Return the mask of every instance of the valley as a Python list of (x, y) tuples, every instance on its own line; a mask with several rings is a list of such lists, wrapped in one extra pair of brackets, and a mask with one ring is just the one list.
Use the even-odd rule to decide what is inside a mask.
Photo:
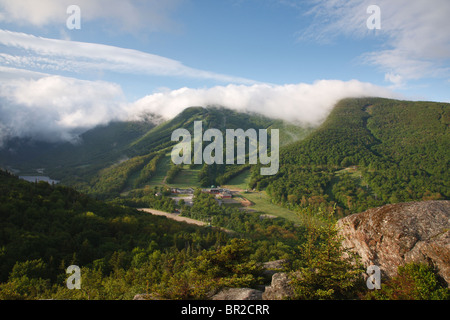
[[(240, 113), (221, 107), (189, 107), (172, 119), (155, 123), (148, 121), (110, 124), (92, 129), (80, 135), (80, 143), (46, 143), (25, 139), (12, 139), (0, 152), (0, 224), (0, 249), (1, 263), (0, 297), (76, 299), (129, 299), (144, 292), (157, 299), (209, 299), (209, 293), (222, 288), (258, 287), (269, 284), (258, 264), (285, 259), (291, 261), (285, 272), (302, 270), (312, 279), (310, 284), (298, 283), (297, 298), (306, 292), (314, 297), (325, 289), (308, 271), (321, 265), (327, 255), (340, 256), (343, 250), (335, 239), (335, 223), (342, 218), (374, 208), (395, 203), (449, 200), (450, 180), (448, 166), (450, 162), (450, 103), (418, 102), (374, 98), (342, 99), (320, 126), (309, 127), (248, 113)], [(202, 121), (205, 129), (217, 129), (223, 133), (228, 129), (278, 129), (280, 134), (279, 171), (272, 175), (261, 175), (262, 163), (249, 164), (250, 151), (246, 149), (244, 164), (173, 164), (170, 154), (177, 142), (171, 140), (171, 133), (180, 127), (193, 133), (197, 121)], [(65, 266), (70, 264), (80, 265), (85, 276), (84, 289), (70, 293), (61, 285)], [(328, 299), (360, 298), (362, 289), (354, 278), (342, 288), (338, 283)], [(362, 270), (353, 262), (336, 259), (331, 261), (345, 271), (342, 277), (360, 276)], [(57, 184), (17, 179), (19, 175), (39, 176), (39, 180), (58, 180)]]
[[(45, 176), (83, 192), (108, 201), (132, 197), (134, 191), (142, 193), (149, 188), (162, 191), (174, 188), (203, 188), (213, 186), (223, 186), (241, 191), (236, 196), (246, 198), (252, 202), (250, 209), (265, 214), (279, 216), (297, 222), (314, 211), (328, 211), (335, 206), (337, 218), (383, 204), (401, 201), (436, 199), (445, 199), (449, 198), (448, 155), (448, 125), (449, 119), (448, 104), (400, 101), (375, 98), (349, 99), (339, 102), (322, 126), (315, 128), (307, 127), (261, 116), (257, 114), (243, 114), (221, 107), (196, 107), (188, 108), (171, 120), (153, 123), (148, 121), (124, 123), (113, 123), (90, 130), (80, 136), (81, 143), (51, 145), (29, 141), (11, 141), (8, 148), (0, 149), (0, 165), (6, 169), (14, 168), (20, 176), (24, 172)], [(174, 165), (171, 160), (171, 152), (176, 142), (170, 140), (172, 132), (180, 128), (193, 132), (199, 119), (205, 124), (203, 129), (216, 128), (223, 132), (227, 129), (278, 129), (280, 133), (280, 171), (275, 175), (265, 177), (256, 172), (261, 165), (222, 165), (190, 164)], [(70, 153), (78, 156), (69, 158)]]

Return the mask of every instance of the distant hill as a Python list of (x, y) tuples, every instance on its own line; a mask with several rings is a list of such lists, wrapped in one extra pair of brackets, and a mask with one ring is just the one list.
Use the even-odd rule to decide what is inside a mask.
[(338, 214), (344, 215), (391, 203), (420, 200), (450, 199), (450, 175), (449, 171), (450, 149), (450, 104), (446, 103), (402, 101), (376, 98), (346, 99), (338, 103), (322, 126), (305, 139), (283, 148), (280, 154), (280, 172), (275, 177), (262, 177), (255, 173), (251, 182), (251, 187), (264, 188), (276, 203), (306, 212), (317, 212), (321, 209), (337, 207)]
[(45, 168), (45, 173), (54, 175), (59, 180), (64, 179), (64, 177), (72, 174), (81, 175), (87, 174), (100, 168), (108, 163), (118, 161), (123, 155), (123, 151), (127, 148), (129, 143), (139, 138), (156, 125), (152, 122), (145, 121), (141, 122), (112, 122), (106, 125), (102, 125), (89, 130), (80, 135), (77, 143), (64, 142), (56, 143), (52, 143), (37, 141), (30, 138), (14, 138), (8, 141), (4, 147), (0, 149), (0, 166), (20, 170), (22, 174), (36, 173), (36, 169)]
[[(123, 122), (95, 128), (84, 133), (79, 144), (48, 144), (25, 141), (10, 141), (8, 147), (0, 150), (0, 166), (22, 170), (20, 174), (29, 173), (36, 174), (36, 169), (44, 168), (44, 174), (82, 191), (99, 197), (112, 199), (149, 186), (160, 186), (201, 187), (227, 184), (230, 180), (249, 181), (248, 187), (266, 191), (273, 203), (305, 213), (324, 212), (336, 208), (338, 217), (391, 203), (421, 200), (436, 200), (449, 199), (450, 181), (449, 173), (450, 147), (449, 125), (450, 121), (450, 104), (433, 102), (418, 102), (373, 98), (345, 99), (337, 104), (324, 123), (319, 128), (305, 128), (289, 123), (255, 114), (241, 113), (221, 107), (192, 107), (186, 109), (173, 119), (157, 125), (151, 122)], [(260, 176), (257, 165), (192, 165), (174, 166), (171, 162), (170, 153), (176, 142), (171, 142), (171, 134), (175, 129), (184, 128), (193, 133), (194, 122), (202, 120), (203, 129), (216, 128), (223, 132), (227, 129), (260, 129), (273, 128), (280, 129), (280, 170), (276, 176)]]
[(283, 146), (301, 139), (308, 135), (313, 129), (305, 128), (279, 120), (265, 117), (258, 114), (242, 113), (221, 107), (189, 107), (174, 118), (158, 125), (151, 122), (117, 122), (89, 130), (80, 136), (80, 143), (75, 145), (69, 143), (57, 144), (41, 143), (32, 141), (16, 140), (10, 141), (6, 148), (0, 150), (0, 166), (21, 170), (20, 174), (29, 173), (36, 174), (36, 169), (44, 168), (44, 174), (48, 175), (64, 184), (74, 186), (79, 190), (105, 198), (113, 198), (124, 192), (143, 187), (148, 184), (155, 185), (169, 184), (175, 181), (183, 185), (206, 186), (213, 184), (224, 183), (250, 167), (239, 165), (187, 166), (176, 168), (171, 164), (170, 153), (176, 142), (171, 141), (172, 132), (179, 128), (188, 129), (192, 134), (194, 121), (202, 121), (204, 130), (211, 128), (220, 129), (224, 134), (226, 129), (280, 129), (280, 144)]

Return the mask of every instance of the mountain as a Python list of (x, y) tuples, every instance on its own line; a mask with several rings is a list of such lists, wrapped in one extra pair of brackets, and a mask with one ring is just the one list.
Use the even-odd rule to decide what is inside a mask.
[(275, 177), (261, 177), (254, 173), (251, 187), (264, 188), (276, 203), (305, 212), (327, 211), (335, 206), (339, 216), (357, 212), (390, 203), (423, 200), (441, 200), (450, 198), (450, 178), (448, 169), (450, 158), (450, 136), (449, 132), (450, 116), (450, 104), (433, 102), (416, 102), (374, 98), (346, 99), (339, 102), (324, 123), (315, 131), (305, 139), (285, 147), (280, 151), (280, 171)]
[(73, 143), (69, 142), (51, 143), (22, 138), (14, 138), (8, 141), (0, 151), (0, 166), (20, 171), (20, 174), (36, 174), (36, 169), (45, 168), (45, 172), (61, 180), (66, 176), (75, 175), (83, 175), (102, 167), (113, 161), (117, 161), (122, 156), (131, 140), (132, 141), (139, 138), (155, 126), (154, 122), (148, 121), (140, 122), (112, 122), (106, 125), (99, 126), (89, 130), (80, 135), (78, 141)]
[(214, 106), (210, 107), (189, 107), (172, 119), (156, 125), (151, 122), (116, 122), (87, 131), (81, 135), (79, 143), (48, 144), (31, 141), (17, 140), (10, 141), (0, 152), (0, 167), (19, 170), (21, 175), (36, 174), (35, 170), (44, 168), (44, 173), (64, 184), (74, 186), (79, 190), (105, 198), (113, 198), (124, 192), (143, 187), (147, 184), (162, 185), (170, 182), (172, 176), (181, 175), (181, 182), (196, 186), (205, 186), (225, 182), (248, 168), (248, 166), (189, 166), (174, 168), (171, 164), (170, 153), (176, 142), (171, 141), (172, 132), (180, 127), (193, 132), (194, 121), (202, 121), (204, 131), (210, 128), (220, 129), (224, 134), (226, 129), (280, 129), (280, 145), (286, 145), (305, 137), (312, 129), (290, 124), (280, 120), (267, 118), (258, 114), (242, 113), (221, 107)]
[[(274, 203), (295, 211), (315, 213), (335, 209), (339, 217), (390, 203), (421, 200), (449, 199), (449, 158), (450, 142), (448, 128), (450, 120), (449, 104), (433, 102), (417, 102), (375, 98), (343, 99), (334, 108), (324, 123), (319, 128), (307, 128), (254, 114), (237, 112), (221, 107), (192, 107), (186, 109), (174, 118), (157, 125), (151, 122), (122, 122), (92, 129), (82, 135), (79, 144), (52, 144), (34, 143), (34, 147), (30, 147), (30, 142), (10, 142), (8, 147), (0, 151), (0, 165), (7, 168), (22, 169), (20, 174), (31, 173), (31, 169), (45, 168), (44, 173), (52, 178), (90, 194), (111, 199), (145, 187), (169, 185), (181, 187), (201, 187), (226, 184), (232, 179), (249, 182), (249, 189), (265, 190)], [(280, 130), (280, 169), (276, 176), (260, 176), (257, 165), (195, 165), (173, 166), (169, 155), (176, 142), (171, 141), (171, 133), (178, 128), (188, 129), (192, 134), (194, 122), (202, 120), (203, 129), (216, 128), (223, 132), (227, 129), (275, 128)]]
[[(264, 262), (285, 259), (290, 262), (287, 273), (294, 276), (295, 296), (320, 297), (357, 299), (367, 294), (367, 289), (361, 281), (361, 272), (353, 260), (343, 263), (341, 243), (334, 238), (336, 218), (371, 208), (399, 202), (427, 200), (449, 200), (449, 103), (401, 101), (375, 98), (341, 100), (319, 128), (306, 128), (253, 114), (245, 114), (218, 107), (188, 108), (173, 119), (157, 124), (148, 121), (113, 123), (84, 132), (76, 146), (68, 143), (53, 144), (15, 139), (0, 154), (1, 166), (22, 170), (21, 174), (35, 173), (36, 168), (62, 183), (53, 185), (42, 182), (29, 183), (0, 170), (0, 299), (129, 299), (143, 292), (156, 299), (205, 299), (212, 292), (228, 287), (256, 288), (270, 283), (259, 266)], [(170, 141), (172, 131), (181, 127), (191, 131), (196, 120), (202, 120), (204, 129), (253, 128), (276, 128), (280, 130), (280, 169), (275, 176), (260, 176), (259, 165), (171, 165), (170, 154), (175, 142)], [(262, 191), (241, 192), (238, 196), (253, 202), (253, 210), (231, 205), (220, 205), (213, 195), (196, 190), (192, 207), (182, 204), (162, 186), (185, 186), (200, 187), (204, 183), (236, 182)], [(209, 227), (198, 227), (147, 214), (131, 207), (151, 208), (168, 212), (181, 211), (183, 216), (210, 222)], [(68, 265), (80, 265), (83, 279), (82, 290), (68, 290), (65, 285)], [(287, 219), (286, 211), (296, 216), (298, 220)], [(419, 234), (420, 225), (409, 233)], [(420, 278), (414, 286), (423, 286)], [(434, 276), (432, 270), (423, 277)], [(425, 285), (432, 291), (437, 286)]]

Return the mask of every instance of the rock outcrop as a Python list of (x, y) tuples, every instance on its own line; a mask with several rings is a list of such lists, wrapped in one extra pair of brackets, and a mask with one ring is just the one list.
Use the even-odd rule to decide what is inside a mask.
[(214, 295), (211, 299), (214, 300), (261, 300), (263, 292), (259, 290), (248, 288), (230, 288), (222, 290), (220, 292)]
[(262, 295), (262, 300), (282, 300), (287, 299), (293, 296), (293, 289), (290, 284), (290, 280), (287, 273), (279, 272), (281, 273), (275, 273), (272, 277), (272, 282), (270, 286), (266, 287), (264, 292)]
[(294, 293), (293, 289), (290, 283), (291, 279), (289, 278), (288, 273), (282, 272), (277, 272), (272, 275), (271, 285), (264, 288), (263, 291), (254, 289), (246, 288), (230, 288), (224, 289), (220, 291), (211, 298), (213, 300), (282, 300), (289, 299), (293, 297)]
[(133, 299), (134, 300), (160, 300), (160, 299), (152, 294), (136, 294)]
[(282, 259), (280, 260), (270, 261), (263, 264), (263, 275), (271, 278), (275, 273), (281, 272), (285, 270), (288, 266), (290, 262), (286, 259)]
[(290, 262), (285, 259), (267, 262), (262, 265), (263, 269), (263, 276), (269, 281), (271, 281), (271, 286), (259, 286), (261, 290), (246, 288), (225, 288), (214, 295), (211, 299), (214, 300), (264, 300), (262, 299), (271, 300), (281, 300), (287, 295), (291, 293), (289, 285), (289, 280), (286, 274), (282, 272)]
[(400, 203), (367, 210), (361, 213), (351, 215), (339, 220), (337, 225), (343, 238), (343, 246), (357, 252), (365, 266), (376, 265), (381, 269), (382, 275), (389, 278), (396, 275), (397, 267), (406, 263), (415, 262), (430, 264), (435, 267), (441, 277), (450, 285), (450, 201), (426, 201), (420, 202)]

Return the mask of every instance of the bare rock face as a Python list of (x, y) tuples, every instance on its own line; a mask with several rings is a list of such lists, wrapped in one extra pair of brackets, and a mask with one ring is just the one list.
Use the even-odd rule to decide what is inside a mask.
[(136, 294), (133, 299), (134, 300), (161, 300), (155, 296), (151, 294)]
[(351, 215), (339, 220), (337, 224), (344, 239), (343, 246), (351, 249), (360, 255), (364, 266), (377, 265), (381, 270), (383, 275), (389, 277), (396, 275), (398, 266), (412, 262), (418, 262), (430, 264), (438, 270), (438, 274), (450, 285), (450, 201), (423, 201), (388, 205), (368, 210), (364, 212)]
[(257, 290), (248, 288), (229, 288), (223, 290), (216, 294), (212, 297), (212, 300), (261, 300), (262, 298), (262, 291)]
[(262, 295), (263, 300), (281, 300), (288, 299), (293, 296), (293, 289), (290, 283), (290, 279), (287, 273), (279, 272), (281, 273), (275, 273), (272, 277), (271, 286), (267, 287)]
[(289, 263), (290, 262), (286, 259), (282, 259), (280, 260), (270, 261), (263, 264), (263, 275), (272, 277), (275, 273), (281, 272), (286, 268)]

